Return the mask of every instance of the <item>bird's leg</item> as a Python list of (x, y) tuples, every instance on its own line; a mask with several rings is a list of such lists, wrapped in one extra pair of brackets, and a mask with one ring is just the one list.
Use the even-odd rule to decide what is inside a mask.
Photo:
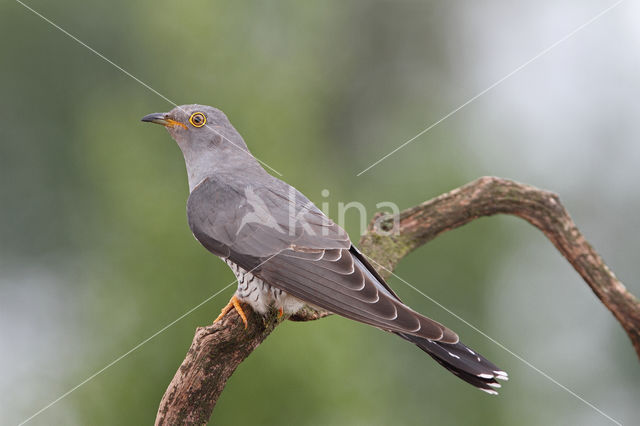
[(248, 321), (246, 315), (243, 310), (240, 303), (239, 299), (234, 294), (227, 305), (222, 309), (220, 315), (215, 319), (214, 323), (222, 319), (230, 310), (235, 308), (242, 320), (246, 330), (248, 326)]

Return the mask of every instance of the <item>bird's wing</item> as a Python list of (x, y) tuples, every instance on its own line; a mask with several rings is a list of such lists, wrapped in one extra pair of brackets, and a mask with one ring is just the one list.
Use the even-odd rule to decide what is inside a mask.
[(230, 184), (207, 178), (193, 190), (188, 200), (187, 209), (190, 227), (197, 239), (207, 246), (201, 238), (216, 240), (206, 242), (215, 245), (222, 253), (212, 250), (219, 255), (228, 256), (231, 250), (238, 254), (261, 258), (271, 256), (285, 249), (302, 250), (320, 248), (349, 248), (351, 244), (347, 233), (333, 222), (305, 197), (293, 188), (289, 191), (284, 187), (240, 185), (236, 183)]
[(258, 276), (270, 284), (302, 300), (348, 318), (375, 326), (385, 330), (409, 334), (447, 343), (455, 343), (459, 340), (455, 333), (438, 323), (414, 311), (402, 303), (352, 245), (346, 232), (327, 217), (299, 192), (285, 184), (256, 187), (238, 187), (211, 180), (203, 182), (191, 194), (188, 204), (189, 223), (197, 239), (213, 253), (229, 259)]

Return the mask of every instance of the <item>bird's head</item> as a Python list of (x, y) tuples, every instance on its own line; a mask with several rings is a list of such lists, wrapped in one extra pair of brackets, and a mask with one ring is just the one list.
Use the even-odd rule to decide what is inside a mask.
[(206, 143), (214, 140), (216, 135), (220, 136), (230, 125), (229, 121), (224, 113), (218, 109), (210, 106), (193, 104), (178, 106), (166, 113), (155, 113), (147, 115), (142, 118), (142, 122), (149, 122), (163, 125), (180, 146), (192, 145), (198, 142)]
[(191, 186), (204, 176), (208, 176), (217, 171), (246, 171), (252, 169), (263, 171), (258, 163), (250, 153), (243, 139), (229, 121), (225, 114), (220, 110), (210, 106), (193, 104), (178, 106), (166, 113), (155, 113), (144, 116), (141, 121), (160, 124), (165, 127), (183, 152)]

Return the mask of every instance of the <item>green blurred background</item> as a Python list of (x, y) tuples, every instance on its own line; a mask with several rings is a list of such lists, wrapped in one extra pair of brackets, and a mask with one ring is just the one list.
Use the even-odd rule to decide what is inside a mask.
[[(243, 2), (199, 1), (30, 1), (29, 5), (176, 103), (204, 103), (223, 109), (257, 155), (318, 204), (327, 200), (335, 217), (338, 202), (361, 201), (372, 216), (379, 201), (393, 201), (404, 209), (483, 175), (500, 175), (558, 192), (582, 231), (626, 285), (639, 295), (640, 167), (639, 5), (627, 1), (360, 177), (355, 174), (593, 17), (614, 1), (396, 1), (366, 0), (311, 2), (279, 1)], [(0, 115), (2, 122), (0, 149), (0, 424), (21, 422), (230, 282), (233, 274), (193, 239), (184, 215), (188, 188), (181, 153), (163, 129), (139, 123), (144, 114), (169, 110), (173, 106), (14, 1), (0, 3)], [(312, 323), (285, 323), (237, 369), (219, 401), (210, 424), (315, 425), (541, 425), (605, 425), (614, 423), (395, 278), (389, 282), (410, 305), (455, 329), (464, 340), (511, 374), (499, 397), (491, 397), (454, 378), (413, 346), (381, 331), (336, 317)], [(396, 273), (621, 423), (637, 423), (640, 392), (640, 367), (625, 333), (569, 265), (540, 233), (517, 218), (497, 217), (479, 220), (441, 237), (404, 259)], [(30, 421), (31, 425), (150, 425), (163, 392), (186, 353), (196, 327), (210, 323), (234, 291), (229, 289), (121, 360)], [(354, 209), (345, 226), (357, 242), (360, 224)]]

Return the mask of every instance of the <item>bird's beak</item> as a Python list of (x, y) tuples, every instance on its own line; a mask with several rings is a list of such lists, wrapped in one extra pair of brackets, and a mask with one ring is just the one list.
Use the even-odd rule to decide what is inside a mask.
[(140, 120), (144, 122), (149, 122), (162, 125), (166, 127), (171, 127), (180, 126), (186, 129), (187, 127), (183, 124), (177, 121), (167, 117), (167, 113), (153, 113), (145, 116)]

